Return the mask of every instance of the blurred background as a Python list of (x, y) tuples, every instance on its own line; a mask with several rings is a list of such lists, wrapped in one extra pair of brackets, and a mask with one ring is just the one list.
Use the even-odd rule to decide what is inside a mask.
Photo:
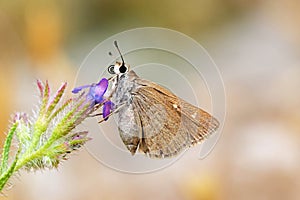
[(148, 1), (121, 0), (117, 1), (102, 0), (82, 1), (78, 0), (72, 1), (5, 0), (0, 2), (0, 130), (2, 142), (12, 113), (16, 111), (24, 111), (30, 113), (36, 99), (34, 82), (38, 78), (44, 80), (48, 79), (54, 88), (64, 81), (73, 83), (79, 66), (87, 54), (97, 44), (112, 35), (135, 27), (154, 26), (174, 29), (192, 37), (206, 48), (218, 66), (225, 82), (227, 101), (227, 118), (221, 139), (211, 154), (203, 160), (196, 159), (197, 152), (193, 149), (177, 162), (168, 168), (151, 174), (133, 175), (116, 172), (98, 163), (84, 149), (56, 170), (31, 173), (20, 171), (21, 177), (13, 179), (14, 187), (4, 192), (7, 196), (2, 199), (118, 199), (198, 199), (202, 200), (293, 199), (300, 199), (300, 141), (299, 137), (300, 125), (299, 99), (300, 75), (300, 1), (296, 0), (216, 0), (160, 1), (156, 0)]

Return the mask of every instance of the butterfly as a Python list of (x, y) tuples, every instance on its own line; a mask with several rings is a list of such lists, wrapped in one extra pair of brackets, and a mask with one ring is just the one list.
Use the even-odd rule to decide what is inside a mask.
[(131, 154), (135, 155), (138, 151), (145, 154), (151, 158), (165, 158), (175, 156), (192, 146), (201, 142), (218, 129), (219, 123), (217, 119), (207, 112), (189, 103), (177, 96), (169, 90), (153, 82), (141, 78), (132, 70), (130, 70), (130, 66), (125, 62), (120, 50), (115, 40), (114, 44), (119, 53), (121, 58), (121, 62), (117, 61), (114, 65), (110, 65), (107, 69), (112, 76), (109, 80), (113, 82), (111, 89), (104, 99), (108, 86), (108, 79), (102, 79), (99, 83), (80, 87), (74, 89), (74, 94), (82, 89), (89, 87), (89, 97), (95, 101), (96, 108), (103, 106), (102, 118), (99, 122), (106, 121), (113, 113), (117, 123), (120, 136), (124, 144)]

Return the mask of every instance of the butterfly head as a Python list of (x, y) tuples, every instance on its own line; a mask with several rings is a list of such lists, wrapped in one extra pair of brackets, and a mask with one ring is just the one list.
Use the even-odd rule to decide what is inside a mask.
[(123, 62), (119, 62), (117, 61), (114, 65), (110, 65), (108, 68), (108, 72), (111, 74), (121, 75), (127, 73), (129, 70), (130, 65), (129, 67), (129, 65)]
[(110, 65), (108, 68), (108, 72), (111, 74), (121, 75), (127, 73), (129, 70), (129, 65), (124, 62), (124, 59), (122, 55), (118, 46), (117, 41), (114, 41), (114, 44), (116, 48), (120, 55), (122, 62), (117, 61), (114, 65)]

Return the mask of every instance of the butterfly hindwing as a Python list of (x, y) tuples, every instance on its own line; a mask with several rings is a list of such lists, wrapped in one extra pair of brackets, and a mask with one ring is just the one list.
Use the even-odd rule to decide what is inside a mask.
[(134, 155), (137, 149), (140, 142), (142, 130), (141, 127), (141, 123), (139, 117), (136, 112), (133, 111), (133, 105), (129, 105), (128, 107), (123, 106), (116, 115), (120, 136), (123, 142), (132, 155)]
[(156, 84), (146, 80), (140, 79), (135, 79), (139, 86), (134, 93), (132, 104), (133, 104), (133, 110), (140, 121), (142, 132), (142, 138), (140, 138), (139, 150), (147, 154), (151, 157), (156, 157), (160, 158), (173, 156), (178, 154), (191, 145), (201, 142), (204, 138), (213, 133), (218, 128), (218, 121), (209, 114), (201, 109), (194, 106), (179, 98), (168, 90)]

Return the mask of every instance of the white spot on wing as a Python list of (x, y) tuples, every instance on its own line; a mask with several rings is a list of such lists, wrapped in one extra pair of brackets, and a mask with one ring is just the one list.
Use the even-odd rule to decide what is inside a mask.
[(194, 117), (192, 118), (196, 118), (197, 114), (197, 112), (196, 112), (190, 116)]

